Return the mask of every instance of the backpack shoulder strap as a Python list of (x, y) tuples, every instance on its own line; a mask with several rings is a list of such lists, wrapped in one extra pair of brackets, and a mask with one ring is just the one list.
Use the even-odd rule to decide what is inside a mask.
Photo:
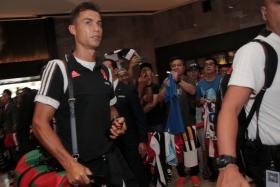
[(63, 61), (65, 66), (66, 71), (68, 80), (68, 92), (69, 96), (68, 100), (70, 112), (70, 121), (71, 131), (72, 149), (72, 156), (76, 159), (80, 158), (79, 157), (78, 149), (77, 136), (76, 126), (75, 109), (75, 103), (74, 90), (73, 83), (69, 67), (68, 66), (69, 60), (68, 55), (65, 55), (65, 61)]
[(264, 73), (265, 71), (265, 81), (264, 86), (265, 88), (269, 88), (271, 85), (273, 81), (277, 70), (278, 64), (278, 58), (277, 54), (275, 50), (271, 45), (264, 41), (259, 39), (254, 39), (253, 42), (257, 42), (261, 44), (264, 50), (266, 59), (265, 64)]
[(270, 87), (274, 79), (276, 72), (278, 64), (278, 57), (276, 52), (272, 46), (266, 42), (262, 40), (258, 39), (255, 39), (251, 41), (260, 43), (263, 48), (265, 55), (265, 66), (264, 70), (265, 76), (265, 82), (263, 87), (259, 93), (257, 95), (252, 107), (246, 120), (246, 126), (248, 127), (249, 124), (254, 114), (257, 110), (259, 110), (263, 97), (268, 87), (269, 88)]

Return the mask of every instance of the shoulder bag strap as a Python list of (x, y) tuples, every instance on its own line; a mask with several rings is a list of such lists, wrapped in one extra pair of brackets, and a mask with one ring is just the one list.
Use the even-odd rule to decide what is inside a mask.
[(67, 63), (69, 63), (68, 55), (66, 54), (65, 53), (65, 58), (66, 62), (64, 62), (65, 67), (66, 69), (68, 81), (68, 90), (69, 96), (68, 100), (70, 111), (70, 120), (71, 130), (72, 148), (72, 156), (76, 159), (80, 158), (79, 157), (77, 139), (76, 123), (75, 112), (75, 100), (76, 100), (74, 96), (74, 92), (73, 83), (71, 76), (70, 70), (69, 69)]
[[(257, 95), (248, 116), (247, 115), (245, 126), (246, 124), (246, 130), (248, 126), (253, 116), (256, 111), (259, 111), (262, 100), (265, 93), (268, 87), (269, 88), (270, 87), (274, 79), (276, 72), (278, 64), (278, 57), (276, 52), (272, 46), (266, 42), (258, 39), (256, 39), (252, 41), (260, 43), (264, 50), (265, 56), (265, 66), (264, 70), (265, 76), (265, 82), (263, 87), (259, 93)], [(257, 135), (258, 133), (258, 127), (257, 129)]]

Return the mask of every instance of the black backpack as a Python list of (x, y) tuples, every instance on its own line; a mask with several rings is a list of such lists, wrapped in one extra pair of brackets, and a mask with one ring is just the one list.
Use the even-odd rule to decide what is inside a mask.
[[(276, 73), (278, 62), (278, 57), (276, 52), (272, 46), (266, 42), (259, 39), (255, 39), (251, 41), (254, 42), (258, 42), (263, 47), (265, 55), (265, 66), (264, 70), (265, 76), (265, 82), (263, 87), (259, 93), (256, 96), (255, 100), (249, 113), (247, 117), (246, 114), (244, 107), (241, 111), (238, 117), (238, 123), (239, 123), (238, 127), (237, 142), (236, 146), (237, 160), (239, 167), (242, 172), (246, 172), (245, 160), (244, 162), (243, 152), (246, 140), (248, 140), (248, 136), (247, 129), (253, 116), (254, 116), (255, 112), (259, 110), (260, 108), (263, 97), (266, 91), (271, 85), (274, 79)], [(225, 95), (227, 90), (227, 86), (231, 76), (231, 73), (227, 74), (227, 76), (226, 74), (221, 82), (220, 89), (220, 103), (222, 103), (223, 96)]]

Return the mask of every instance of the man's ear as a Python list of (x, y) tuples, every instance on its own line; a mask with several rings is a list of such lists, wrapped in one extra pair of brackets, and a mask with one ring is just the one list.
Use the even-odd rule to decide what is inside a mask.
[(262, 15), (262, 17), (264, 21), (267, 21), (267, 11), (265, 6), (262, 6), (260, 10)]
[(75, 26), (71, 24), (71, 25), (68, 26), (68, 28), (69, 32), (73, 35), (76, 35), (76, 31)]

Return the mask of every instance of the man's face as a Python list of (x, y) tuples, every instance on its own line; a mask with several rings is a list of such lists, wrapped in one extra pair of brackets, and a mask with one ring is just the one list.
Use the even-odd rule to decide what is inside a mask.
[(197, 69), (189, 69), (191, 70), (187, 71), (187, 75), (193, 80), (196, 80), (196, 82), (199, 78), (199, 70)]
[(216, 73), (216, 68), (217, 68), (214, 61), (212, 60), (206, 60), (204, 63), (204, 73), (207, 74), (211, 74)]
[(185, 67), (183, 61), (179, 59), (175, 59), (177, 60), (172, 61), (170, 64), (171, 71), (174, 71), (178, 73), (178, 75), (183, 75), (185, 71)]
[(91, 10), (85, 10), (81, 12), (80, 12), (79, 16), (76, 18), (73, 24), (69, 26), (69, 30), (71, 34), (73, 34), (75, 38), (76, 44), (88, 49), (96, 49), (99, 45), (101, 43), (103, 30), (102, 29), (102, 22), (100, 14), (98, 12)]
[(7, 93), (3, 92), (2, 95), (1, 100), (2, 104), (5, 104), (3, 105), (7, 104), (10, 99), (10, 97)]
[(261, 10), (263, 18), (266, 23), (268, 29), (280, 35), (280, 0), (265, 0), (264, 6), (261, 7)]
[(126, 84), (129, 84), (130, 80), (128, 72), (125, 70), (119, 70), (118, 73), (118, 77), (120, 81)]
[(153, 74), (152, 70), (148, 67), (144, 67), (141, 71), (140, 74), (143, 75), (143, 76), (151, 79), (153, 75)]
[(230, 67), (222, 67), (219, 69), (219, 73), (223, 76), (225, 76), (226, 75), (229, 68)]

